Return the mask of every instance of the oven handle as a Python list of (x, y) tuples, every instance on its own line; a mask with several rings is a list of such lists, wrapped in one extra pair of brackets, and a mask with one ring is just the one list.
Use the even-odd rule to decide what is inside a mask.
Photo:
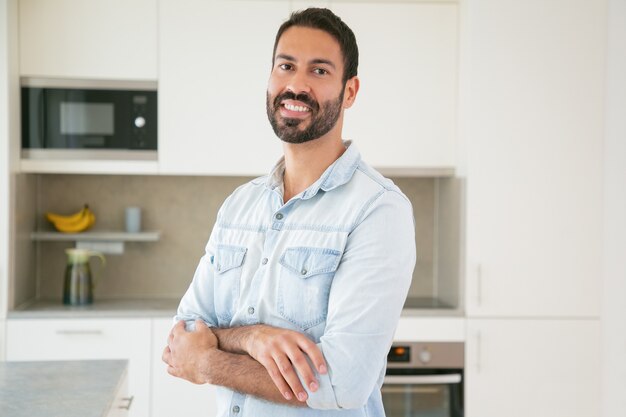
[(455, 374), (427, 375), (387, 375), (384, 379), (384, 384), (391, 385), (404, 385), (408, 384), (417, 385), (436, 385), (460, 383), (462, 379), (461, 374), (457, 373)]

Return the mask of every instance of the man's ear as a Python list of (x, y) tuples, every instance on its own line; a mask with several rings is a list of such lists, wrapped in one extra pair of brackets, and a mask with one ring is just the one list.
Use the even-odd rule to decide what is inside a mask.
[(355, 76), (348, 80), (347, 81), (344, 89), (344, 93), (343, 108), (345, 109), (350, 108), (353, 104), (356, 98), (359, 88), (360, 84), (359, 77)]

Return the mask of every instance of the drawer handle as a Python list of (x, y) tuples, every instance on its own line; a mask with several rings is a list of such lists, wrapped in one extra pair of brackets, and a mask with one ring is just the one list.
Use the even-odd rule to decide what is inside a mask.
[(101, 335), (104, 333), (100, 330), (58, 330), (57, 329), (56, 334), (61, 335)]
[(127, 405), (125, 406), (119, 406), (118, 408), (122, 409), (129, 410), (131, 406), (134, 399), (134, 396), (130, 396), (132, 397), (126, 397), (121, 399), (124, 401), (128, 401)]

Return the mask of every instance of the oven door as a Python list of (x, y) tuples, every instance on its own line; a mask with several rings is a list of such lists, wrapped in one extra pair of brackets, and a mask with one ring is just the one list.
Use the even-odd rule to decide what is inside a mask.
[(383, 404), (387, 417), (463, 417), (462, 371), (454, 373), (419, 375), (386, 375), (382, 389)]

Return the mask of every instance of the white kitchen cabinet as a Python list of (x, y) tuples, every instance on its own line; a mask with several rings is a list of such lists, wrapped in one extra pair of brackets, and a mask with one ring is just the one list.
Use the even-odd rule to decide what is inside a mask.
[(11, 361), (117, 359), (129, 359), (129, 394), (134, 397), (129, 413), (129, 417), (150, 417), (150, 379), (151, 323), (149, 319), (8, 319), (7, 323), (7, 339), (6, 360)]
[(160, 0), (159, 5), (159, 169), (161, 174), (216, 175), (257, 175), (267, 173), (282, 154), (280, 140), (276, 138), (267, 119), (265, 107), (267, 83), (271, 68), (272, 49), (276, 30), (289, 13), (289, 1), (248, 1)]
[(345, 112), (344, 138), (353, 139), (367, 162), (386, 173), (410, 173), (422, 170), (454, 169), (456, 162), (457, 81), (458, 75), (458, 5), (453, 2), (350, 2), (332, 1), (332, 10), (354, 30), (359, 48), (359, 76), (361, 84), (354, 106)]
[(114, 399), (106, 416), (107, 417), (129, 417), (130, 409), (132, 406), (132, 401), (135, 401), (129, 396), (128, 377), (128, 372), (126, 372), (124, 376), (122, 381), (119, 386)]
[(554, 1), (476, 0), (466, 3), (464, 40), (465, 54), (462, 70), (465, 86), (462, 103), (464, 133), (467, 147), (467, 263), (466, 310), (469, 317), (599, 317), (601, 280), (603, 118), (606, 35), (606, 2), (558, 0)]
[(157, 7), (156, 0), (135, 0), (131, 1), (119, 0), (19, 0), (19, 11), (20, 73), (23, 76), (53, 78), (118, 79), (157, 80)]
[(152, 328), (153, 334), (152, 359), (152, 417), (169, 417), (177, 415), (188, 417), (203, 417), (216, 415), (217, 409), (215, 393), (216, 387), (209, 385), (196, 385), (189, 382), (172, 376), (167, 373), (166, 366), (162, 359), (163, 350), (167, 343), (167, 338), (173, 324), (172, 319), (154, 319)]
[[(164, 174), (256, 175), (267, 173), (283, 151), (268, 122), (265, 109), (266, 89), (271, 67), (272, 46), (277, 29), (293, 10), (312, 5), (329, 6), (355, 30), (360, 50), (360, 67), (361, 88), (354, 106), (346, 112), (344, 138), (354, 139), (366, 161), (388, 173), (412, 174), (422, 172), (451, 173), (455, 165), (458, 11), (455, 3), (392, 3), (316, 1), (247, 1), (227, 2), (191, 0), (185, 1), (161, 0), (159, 4), (159, 101), (159, 171)], [(372, 30), (371, 21), (376, 18), (376, 30)]]
[(469, 319), (467, 330), (465, 376), (465, 416), (470, 417), (553, 417), (557, 416), (580, 417), (598, 417), (600, 412), (600, 375), (601, 349), (599, 340), (601, 335), (600, 321), (592, 319), (573, 320)]

